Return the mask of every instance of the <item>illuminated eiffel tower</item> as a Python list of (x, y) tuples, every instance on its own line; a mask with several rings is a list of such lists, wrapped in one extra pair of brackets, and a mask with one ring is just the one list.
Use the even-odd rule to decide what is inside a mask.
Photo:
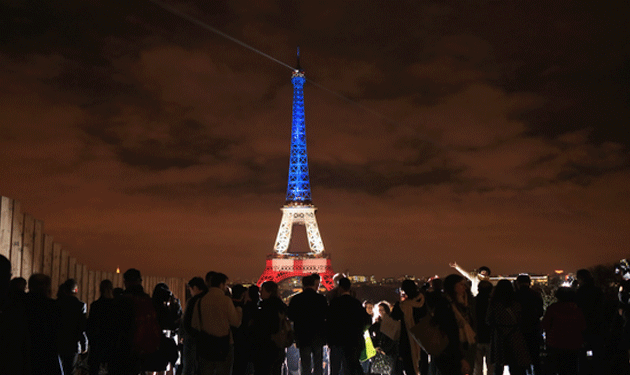
[[(333, 273), (330, 257), (325, 253), (315, 214), (317, 208), (312, 205), (306, 141), (303, 88), (305, 81), (304, 71), (300, 68), (298, 48), (298, 55), (297, 68), (293, 71), (291, 80), (294, 88), (293, 94), (292, 127), (290, 159), (288, 182), (285, 205), (281, 209), (283, 213), (281, 222), (274, 247), (274, 252), (267, 257), (265, 270), (258, 281), (258, 285), (269, 280), (278, 282), (291, 277), (299, 277), (316, 273), (320, 275), (322, 285), (329, 290), (333, 288)], [(305, 227), (310, 252), (291, 253), (291, 238), (295, 227)]]

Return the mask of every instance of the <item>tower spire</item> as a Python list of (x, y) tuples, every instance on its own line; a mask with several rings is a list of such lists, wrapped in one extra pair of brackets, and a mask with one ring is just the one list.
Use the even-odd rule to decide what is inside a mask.
[(300, 64), (300, 49), (298, 45), (297, 50), (297, 64), (296, 68), (299, 72), (300, 71), (302, 70)]

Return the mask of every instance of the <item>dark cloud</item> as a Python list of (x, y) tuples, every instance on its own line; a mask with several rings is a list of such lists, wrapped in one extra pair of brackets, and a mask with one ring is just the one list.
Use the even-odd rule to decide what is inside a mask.
[(122, 162), (129, 165), (157, 170), (175, 167), (182, 168), (203, 163), (216, 163), (226, 159), (225, 151), (234, 141), (226, 139), (208, 137), (205, 133), (205, 126), (194, 120), (187, 119), (169, 126), (167, 138), (155, 139), (144, 139), (132, 145), (120, 144), (115, 151)]
[(426, 186), (447, 183), (451, 183), (457, 181), (457, 177), (458, 171), (445, 168), (438, 169), (438, 168), (416, 173), (405, 173), (399, 170), (398, 165), (389, 162), (388, 164), (376, 166), (369, 165), (365, 166), (348, 166), (315, 164), (311, 168), (313, 176), (312, 183), (315, 186), (353, 191), (359, 191), (377, 195), (381, 195), (393, 188), (405, 185), (412, 186)]

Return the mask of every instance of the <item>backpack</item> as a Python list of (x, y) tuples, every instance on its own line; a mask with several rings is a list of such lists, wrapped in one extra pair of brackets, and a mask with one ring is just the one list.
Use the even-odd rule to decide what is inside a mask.
[(158, 321), (162, 329), (166, 330), (175, 331), (179, 329), (183, 312), (181, 306), (180, 301), (175, 296), (171, 294), (168, 301), (161, 303), (156, 306)]
[(294, 340), (294, 332), (292, 328), (291, 324), (286, 314), (282, 312), (278, 314), (279, 318), (279, 330), (275, 333), (271, 335), (271, 339), (278, 348), (285, 348), (289, 347), (293, 344)]
[(152, 299), (147, 295), (143, 295), (137, 296), (132, 296), (135, 328), (133, 334), (132, 349), (134, 353), (140, 356), (144, 356), (154, 353), (159, 350), (161, 340), (162, 332), (161, 328), (159, 324), (157, 314)]
[(448, 336), (443, 332), (435, 321), (433, 311), (428, 311), (425, 316), (420, 319), (415, 326), (411, 327), (409, 330), (416, 342), (430, 355), (435, 358), (442, 354), (448, 345), (449, 341)]

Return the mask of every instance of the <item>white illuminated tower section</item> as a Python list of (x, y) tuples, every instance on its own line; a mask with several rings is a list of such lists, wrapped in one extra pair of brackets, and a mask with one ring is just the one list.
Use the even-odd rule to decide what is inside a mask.
[[(267, 260), (267, 268), (259, 280), (258, 285), (267, 280), (278, 281), (295, 276), (304, 276), (313, 273), (319, 273), (323, 284), (327, 289), (332, 289), (332, 270), (330, 259), (325, 253), (315, 214), (317, 208), (312, 205), (306, 141), (303, 88), (305, 81), (304, 71), (299, 66), (299, 48), (297, 69), (293, 71), (291, 80), (294, 88), (293, 97), (291, 144), (288, 181), (285, 205), (281, 209), (283, 213), (281, 222), (274, 246), (274, 252)], [(295, 227), (304, 227), (306, 231), (309, 249), (308, 253), (290, 253), (290, 247), (292, 234)]]

